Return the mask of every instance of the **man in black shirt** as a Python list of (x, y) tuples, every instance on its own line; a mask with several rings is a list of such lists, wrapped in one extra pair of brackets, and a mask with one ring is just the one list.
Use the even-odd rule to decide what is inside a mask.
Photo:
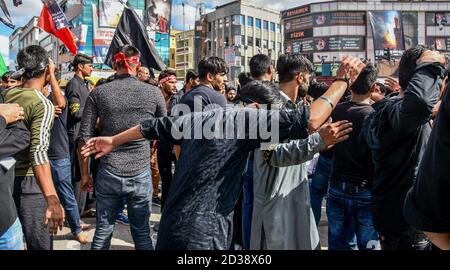
[[(48, 151), (53, 181), (65, 211), (67, 219), (73, 235), (77, 241), (83, 244), (88, 243), (82, 232), (83, 228), (80, 222), (80, 215), (78, 205), (74, 193), (72, 182), (69, 143), (69, 137), (67, 127), (68, 110), (67, 101), (58, 84), (57, 84), (60, 79), (59, 73), (56, 73), (55, 79), (51, 81), (51, 93), (49, 93), (48, 89), (44, 88), (42, 92), (55, 106), (55, 111), (57, 115), (55, 119), (53, 127), (51, 131), (51, 140)], [(50, 67), (54, 70), (54, 65), (52, 62)]]
[(224, 96), (220, 94), (220, 92), (227, 78), (228, 68), (224, 60), (217, 57), (210, 57), (200, 61), (198, 69), (199, 69), (199, 78), (200, 84), (187, 93), (181, 98), (180, 103), (187, 105), (190, 110), (189, 113), (195, 111), (199, 112), (205, 110), (220, 107), (224, 108), (228, 104)]
[(83, 176), (81, 173), (80, 163), (77, 154), (76, 139), (78, 136), (81, 121), (86, 102), (89, 95), (89, 90), (87, 86), (86, 78), (91, 75), (93, 68), (93, 59), (83, 54), (77, 54), (74, 58), (72, 65), (75, 71), (75, 75), (67, 84), (65, 92), (68, 102), (69, 112), (67, 122), (67, 128), (69, 136), (69, 147), (72, 170), (72, 181), (74, 185), (75, 194), (77, 199), (80, 213), (84, 210), (87, 193), (81, 192), (79, 183), (82, 177), (91, 177), (89, 176)]
[(350, 135), (349, 139), (334, 146), (334, 155), (330, 185), (327, 195), (328, 241), (330, 250), (349, 250), (348, 240), (356, 233), (357, 246), (359, 250), (372, 249), (379, 249), (378, 235), (372, 224), (370, 186), (373, 175), (373, 167), (370, 152), (366, 145), (361, 143), (359, 136), (363, 121), (367, 115), (373, 111), (370, 102), (371, 93), (374, 88), (378, 73), (376, 67), (369, 62), (351, 88), (352, 97), (350, 101), (338, 104), (332, 114), (333, 121), (347, 120), (353, 124), (353, 131)]
[(426, 149), (420, 165), (418, 174), (414, 185), (409, 192), (405, 202), (404, 215), (407, 222), (412, 226), (424, 232), (427, 237), (438, 247), (444, 250), (450, 250), (450, 167), (449, 165), (450, 155), (450, 92), (448, 88), (441, 104), (439, 112), (436, 119), (433, 124), (434, 126)]
[(23, 119), (24, 110), (16, 104), (3, 104), (3, 98), (0, 94), (0, 185), (0, 250), (24, 250), (22, 227), (18, 217), (16, 207), (12, 196), (14, 181), (14, 166), (15, 160), (11, 157), (29, 146), (30, 140), (30, 133), (22, 122), (16, 122)]
[(437, 52), (427, 50), (422, 46), (418, 46), (405, 52), (400, 62), (399, 77), (399, 83), (402, 89), (399, 96), (382, 100), (373, 105), (375, 111), (368, 116), (364, 122), (361, 134), (371, 151), (374, 164), (374, 177), (372, 185), (372, 212), (374, 225), (380, 236), (382, 249), (429, 249), (429, 242), (424, 235), (411, 227), (403, 217), (403, 206), (406, 195), (417, 175), (418, 168), (431, 132), (430, 120), (434, 106), (438, 100), (439, 91), (444, 73), (443, 64), (446, 58)]

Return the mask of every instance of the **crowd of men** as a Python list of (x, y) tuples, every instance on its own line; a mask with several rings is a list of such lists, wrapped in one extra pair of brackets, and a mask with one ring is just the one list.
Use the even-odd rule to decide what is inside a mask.
[[(228, 82), (228, 67), (223, 59), (216, 57), (205, 58), (198, 63), (198, 71), (188, 70), (182, 90), (177, 90), (177, 74), (171, 70), (163, 70), (156, 79), (152, 70), (141, 65), (139, 50), (128, 44), (115, 51), (113, 67), (115, 74), (90, 87), (87, 81), (93, 70), (92, 58), (78, 53), (72, 61), (74, 76), (63, 90), (59, 87), (60, 74), (44, 49), (34, 45), (22, 49), (17, 56), (18, 71), (3, 74), (0, 104), (0, 249), (52, 250), (54, 237), (66, 220), (75, 239), (84, 245), (90, 241), (83, 232), (88, 226), (81, 221), (80, 214), (85, 210), (88, 194), (94, 192), (96, 223), (91, 249), (109, 249), (116, 222), (128, 223), (136, 249), (229, 250), (321, 250), (318, 228), (324, 196), (328, 221), (328, 250), (411, 250), (450, 249), (450, 170), (446, 163), (450, 160), (450, 97), (447, 88), (449, 74), (445, 57), (438, 52), (419, 46), (406, 51), (400, 61), (398, 80), (391, 78), (381, 83), (376, 65), (351, 57), (343, 58), (332, 85), (316, 82), (313, 64), (301, 54), (282, 54), (274, 67), (269, 56), (260, 53), (250, 59), (250, 73), (240, 73), (237, 89)], [(150, 217), (153, 204), (160, 204), (162, 211), (156, 243), (150, 237)]]

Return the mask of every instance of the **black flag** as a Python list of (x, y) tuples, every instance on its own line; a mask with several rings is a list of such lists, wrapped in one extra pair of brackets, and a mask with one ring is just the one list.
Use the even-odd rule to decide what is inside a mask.
[(7, 19), (0, 17), (0, 22), (4, 23), (4, 24), (13, 29), (15, 28), (15, 26), (12, 22), (12, 20), (10, 14), (4, 1), (5, 0), (0, 0), (0, 7), (2, 10), (6, 18)]
[(120, 47), (126, 44), (129, 44), (137, 48), (141, 53), (141, 62), (144, 66), (158, 70), (162, 70), (166, 69), (166, 66), (158, 54), (154, 46), (149, 43), (149, 39), (147, 33), (143, 24), (136, 13), (132, 8), (126, 7), (123, 12), (113, 38), (104, 62), (108, 66), (112, 67), (112, 64), (115, 50)]

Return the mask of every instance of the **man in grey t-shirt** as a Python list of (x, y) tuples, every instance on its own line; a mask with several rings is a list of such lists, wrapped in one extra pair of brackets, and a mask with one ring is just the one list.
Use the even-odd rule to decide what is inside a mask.
[[(126, 196), (131, 231), (136, 249), (153, 249), (150, 234), (149, 220), (151, 209), (151, 199), (152, 187), (150, 167), (150, 146), (148, 141), (143, 139), (130, 142), (119, 147), (114, 151), (101, 158), (95, 184), (97, 203), (97, 225), (91, 249), (109, 249), (111, 239), (118, 210), (120, 198)], [(80, 130), (79, 140), (81, 145), (94, 136), (97, 120), (99, 118), (98, 131), (100, 136), (109, 136), (119, 133), (136, 125), (145, 119), (164, 116), (166, 112), (164, 100), (159, 89), (136, 79), (136, 74), (140, 66), (139, 62), (140, 52), (134, 46), (126, 45), (117, 50), (114, 58), (117, 75), (114, 81), (100, 86), (89, 95), (84, 112)], [(84, 158), (82, 162), (82, 174), (88, 174), (87, 162)], [(86, 190), (90, 183), (83, 180), (82, 185)], [(81, 179), (90, 179), (88, 176)]]

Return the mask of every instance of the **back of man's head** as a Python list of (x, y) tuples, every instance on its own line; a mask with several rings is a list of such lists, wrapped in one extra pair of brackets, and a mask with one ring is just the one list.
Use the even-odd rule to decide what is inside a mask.
[(272, 63), (270, 57), (264, 54), (257, 54), (250, 59), (250, 72), (253, 78), (255, 79), (259, 79), (263, 76), (270, 72), (270, 67)]
[(198, 67), (199, 73), (199, 79), (204, 81), (207, 77), (208, 72), (209, 73), (213, 76), (223, 73), (226, 74), (228, 73), (228, 67), (224, 60), (222, 58), (216, 57), (209, 57), (201, 60)]
[(323, 95), (328, 89), (329, 87), (325, 82), (321, 82), (313, 81), (310, 85), (308, 90), (308, 94), (313, 98), (316, 99)]
[(37, 78), (43, 75), (47, 66), (49, 65), (49, 56), (46, 50), (40, 46), (36, 45), (32, 45), (23, 49), (18, 53), (17, 58), (17, 62), (20, 69), (24, 69), (23, 77), (25, 80), (33, 78)]
[(238, 76), (238, 81), (241, 88), (245, 86), (248, 83), (254, 80), (249, 72), (241, 72)]
[[(123, 59), (126, 58), (126, 59), (134, 57), (140, 57), (141, 55), (140, 51), (135, 47), (131, 45), (127, 44), (125, 45), (120, 47), (116, 49), (114, 53), (115, 59), (115, 64), (118, 69), (128, 69), (127, 64), (130, 68), (134, 68), (139, 65), (139, 61), (133, 61)], [(124, 58), (119, 57), (121, 56), (118, 55), (122, 55), (123, 53)], [(118, 56), (117, 58), (115, 57)], [(124, 62), (126, 61), (127, 63)]]
[(246, 103), (252, 103), (277, 105), (281, 106), (282, 102), (281, 95), (279, 90), (277, 86), (273, 83), (269, 81), (263, 81), (255, 80), (248, 83), (243, 87), (242, 87), (240, 91), (239, 100), (240, 100)]
[(399, 85), (401, 86), (402, 90), (405, 90), (413, 76), (417, 65), (416, 61), (419, 59), (423, 52), (427, 51), (427, 47), (426, 47), (422, 45), (419, 45), (415, 47), (407, 50), (403, 55), (400, 61), (399, 70)]
[(313, 72), (313, 66), (311, 62), (307, 58), (300, 54), (295, 53), (293, 54), (285, 54), (280, 56), (278, 60), (276, 69), (278, 73), (280, 83), (284, 83), (292, 81), (299, 73), (308, 73), (308, 74)]
[(189, 80), (195, 80), (199, 78), (199, 76), (198, 72), (195, 72), (197, 71), (190, 69), (192, 70), (188, 70), (186, 74), (185, 82), (188, 83), (191, 81)]
[(372, 87), (376, 82), (378, 75), (378, 71), (374, 64), (370, 63), (368, 63), (362, 71), (351, 87), (351, 91), (355, 94), (360, 95), (365, 95), (369, 93)]

